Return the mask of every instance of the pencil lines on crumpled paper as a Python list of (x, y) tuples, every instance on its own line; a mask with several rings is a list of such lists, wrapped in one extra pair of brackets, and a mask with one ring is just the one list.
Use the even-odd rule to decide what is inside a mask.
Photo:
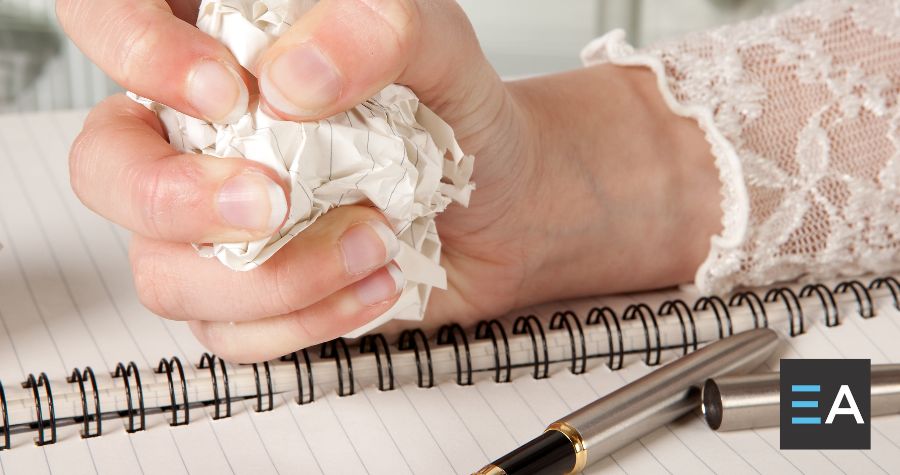
[[(251, 242), (195, 244), (201, 256), (214, 257), (232, 269), (244, 271), (258, 267), (323, 214), (337, 206), (366, 203), (379, 209), (388, 219), (402, 245), (396, 261), (407, 281), (398, 303), (379, 318), (347, 336), (357, 336), (392, 319), (422, 319), (432, 287), (446, 288), (446, 275), (439, 263), (441, 245), (433, 219), (454, 201), (466, 206), (474, 186), (470, 181), (474, 158), (462, 152), (449, 125), (418, 101), (417, 97), (406, 87), (393, 84), (353, 109), (321, 121), (299, 123), (280, 120), (261, 111), (257, 98), (252, 96), (249, 112), (232, 124), (212, 124), (183, 114), (161, 104), (139, 97), (134, 98), (158, 114), (174, 147), (182, 151), (218, 157), (242, 157), (268, 165), (289, 185), (290, 213), (283, 227), (270, 239)], [(266, 49), (315, 3), (307, 0), (203, 0), (197, 26), (226, 45), (248, 71)]]

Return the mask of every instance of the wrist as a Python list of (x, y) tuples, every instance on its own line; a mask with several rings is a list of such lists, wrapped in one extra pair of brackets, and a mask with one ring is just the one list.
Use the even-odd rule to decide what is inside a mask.
[[(667, 192), (655, 195), (655, 200), (646, 204), (657, 212), (658, 221), (656, 239), (641, 243), (646, 246), (661, 246), (672, 250), (657, 270), (663, 280), (662, 285), (680, 284), (692, 281), (698, 268), (709, 254), (711, 237), (721, 232), (722, 224), (722, 185), (709, 142), (695, 119), (676, 115), (665, 101), (657, 83), (657, 75), (647, 68), (608, 66), (613, 74), (621, 75), (629, 83), (641, 111), (641, 123), (649, 123), (653, 136), (650, 142), (651, 152), (647, 160), (653, 163), (656, 179)], [(620, 220), (627, 220), (627, 216), (620, 216)]]
[(541, 221), (529, 238), (538, 244), (533, 271), (522, 287), (521, 303), (571, 296), (620, 292), (668, 286), (690, 281), (709, 251), (710, 237), (720, 229), (720, 182), (708, 145), (696, 121), (676, 116), (663, 101), (652, 72), (641, 68), (628, 68), (606, 65), (515, 83), (511, 89), (521, 97), (536, 136), (535, 157)]

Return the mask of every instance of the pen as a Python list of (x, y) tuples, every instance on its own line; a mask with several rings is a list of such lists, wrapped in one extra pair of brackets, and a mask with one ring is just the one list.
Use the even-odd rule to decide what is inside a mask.
[[(726, 376), (709, 380), (704, 384), (701, 395), (703, 413), (706, 421), (712, 430), (727, 431), (779, 426), (780, 420), (780, 374), (776, 372), (735, 376)], [(870, 405), (871, 417), (900, 413), (900, 364), (871, 365), (871, 396)]]
[(582, 471), (586, 466), (598, 461), (620, 448), (692, 410), (700, 406), (700, 386), (709, 378), (729, 374), (742, 374), (757, 368), (773, 353), (778, 343), (777, 333), (769, 329), (753, 329), (715, 342), (668, 364), (553, 423), (541, 435), (476, 472), (477, 475), (572, 474)]

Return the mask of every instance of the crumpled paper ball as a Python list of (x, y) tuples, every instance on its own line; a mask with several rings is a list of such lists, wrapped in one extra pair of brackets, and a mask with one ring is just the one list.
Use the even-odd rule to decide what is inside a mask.
[[(289, 184), (290, 214), (283, 227), (271, 239), (238, 243), (194, 244), (201, 256), (214, 257), (233, 270), (246, 271), (258, 267), (323, 214), (336, 206), (365, 203), (378, 208), (388, 219), (402, 246), (396, 261), (407, 281), (398, 302), (384, 315), (346, 336), (356, 337), (392, 319), (421, 320), (432, 288), (446, 288), (446, 275), (439, 263), (441, 245), (433, 219), (454, 201), (466, 206), (474, 186), (470, 179), (475, 158), (462, 152), (449, 125), (418, 101), (417, 97), (406, 87), (393, 84), (351, 110), (320, 121), (299, 123), (280, 120), (263, 112), (253, 96), (248, 113), (232, 124), (213, 124), (183, 114), (163, 105), (132, 94), (133, 98), (158, 114), (172, 144), (181, 151), (219, 157), (241, 157), (269, 165)], [(316, 2), (308, 0), (204, 0), (199, 7), (198, 27), (226, 45), (248, 71), (266, 49)]]

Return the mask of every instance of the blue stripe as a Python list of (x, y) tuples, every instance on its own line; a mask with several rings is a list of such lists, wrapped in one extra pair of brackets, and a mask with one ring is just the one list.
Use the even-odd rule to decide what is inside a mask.
[(818, 408), (818, 400), (794, 400), (790, 403), (792, 403), (792, 408)]
[(791, 422), (793, 424), (799, 425), (804, 424), (821, 424), (821, 417), (792, 417)]
[(792, 385), (791, 388), (792, 392), (820, 392), (820, 385)]

